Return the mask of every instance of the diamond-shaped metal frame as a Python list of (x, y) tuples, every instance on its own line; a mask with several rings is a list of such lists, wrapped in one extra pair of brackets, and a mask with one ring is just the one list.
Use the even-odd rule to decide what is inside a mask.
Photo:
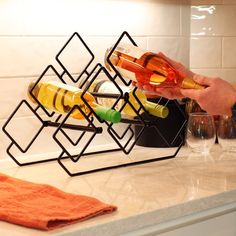
[[(56, 60), (63, 69), (64, 71), (70, 78), (73, 82), (78, 82), (78, 81), (84, 73), (88, 75), (90, 75), (90, 74), (87, 70), (88, 68), (91, 64), (95, 57), (94, 55), (81, 36), (76, 32), (68, 39), (68, 40), (58, 53), (55, 58), (56, 58)], [(78, 38), (78, 39), (83, 45), (84, 46), (91, 57), (91, 58), (88, 62), (86, 66), (85, 66), (83, 70), (77, 78), (75, 80), (74, 78), (68, 70), (64, 65), (62, 61), (61, 62), (60, 57), (64, 52), (65, 50), (73, 39), (76, 39), (74, 38)]]
[[(82, 109), (77, 105), (75, 105), (66, 116), (60, 124), (54, 133), (53, 136), (54, 139), (61, 148), (67, 155), (72, 161), (77, 162), (85, 151), (95, 136), (96, 134), (101, 133), (103, 131), (101, 127), (96, 127), (93, 123), (93, 118), (88, 115), (86, 115)], [(71, 114), (72, 113), (77, 109), (82, 114), (88, 123), (88, 125), (86, 126), (74, 126), (78, 128), (76, 129), (84, 132), (79, 136), (79, 137), (76, 142), (73, 142), (69, 136), (63, 131), (63, 125), (64, 127), (66, 123)], [(84, 135), (85, 132), (91, 132), (92, 134), (90, 138), (86, 144), (84, 146), (82, 150), (78, 155), (74, 156), (70, 155), (69, 151), (67, 149), (61, 142), (58, 138), (57, 136), (60, 131), (64, 136), (73, 146), (77, 146), (81, 140)]]
[[(12, 149), (14, 146), (22, 153), (26, 153), (30, 148), (34, 142), (40, 134), (45, 126), (44, 123), (44, 122), (40, 116), (36, 112), (38, 108), (37, 106), (34, 110), (31, 106), (26, 100), (22, 100), (15, 109), (9, 117), (5, 123), (2, 128), (3, 131), (8, 137), (11, 141), (10, 145), (8, 146), (6, 151), (9, 156), (20, 166), (28, 165), (45, 162), (55, 160), (58, 158), (52, 158), (41, 160), (22, 162), (12, 153)], [(35, 116), (42, 124), (42, 125), (25, 148), (21, 147), (21, 145), (17, 143), (17, 142), (11, 134), (7, 131), (7, 127), (11, 121), (14, 117), (14, 116), (19, 110), (21, 107), (26, 106)]]
[[(109, 59), (117, 46), (125, 36), (127, 37), (133, 45), (137, 46), (137, 45), (127, 31), (124, 31), (112, 48), (107, 57), (107, 62), (116, 74), (113, 76), (99, 63), (88, 73), (88, 69), (94, 59), (94, 55), (82, 38), (76, 31), (65, 44), (56, 56), (56, 60), (64, 71), (60, 75), (52, 65), (48, 65), (38, 79), (35, 84), (29, 92), (38, 105), (36, 108), (32, 108), (30, 104), (26, 100), (22, 100), (7, 120), (2, 129), (6, 135), (10, 138), (11, 143), (7, 149), (7, 152), (12, 159), (19, 165), (26, 165), (50, 161), (53, 160), (57, 160), (61, 167), (71, 176), (81, 175), (104, 170), (148, 163), (173, 158), (176, 156), (181, 147), (184, 142), (183, 137), (179, 135), (185, 127), (186, 119), (176, 135), (170, 143), (165, 138), (158, 128), (158, 122), (154, 122), (141, 116), (140, 111), (143, 110), (148, 114), (143, 105), (137, 96), (136, 93), (137, 88), (132, 90), (132, 94), (141, 107), (137, 110), (129, 100), (129, 94), (122, 91), (117, 82), (117, 78), (121, 80), (125, 86), (129, 86), (133, 81), (126, 81), (116, 69), (110, 61)], [(174, 141), (178, 138), (180, 138), (181, 142), (172, 155), (145, 160), (126, 163), (91, 169), (74, 173), (70, 171), (68, 167), (62, 163), (65, 158), (75, 163), (83, 156), (121, 150), (127, 155), (130, 153), (144, 131), (148, 127), (152, 127), (159, 135), (169, 147), (173, 147)], [(33, 89), (43, 78), (49, 70), (52, 70), (56, 76), (62, 83), (66, 83), (62, 76), (66, 75), (70, 78), (72, 82), (77, 83), (82, 75), (86, 75), (86, 80), (83, 82), (89, 81), (81, 95), (81, 99), (90, 110), (90, 114), (85, 114), (77, 104), (67, 113), (62, 121), (60, 121), (62, 115), (55, 114), (55, 112), (50, 112), (42, 106), (33, 93)], [(101, 119), (86, 100), (84, 96), (94, 81), (102, 73), (104, 73), (107, 77), (116, 87), (120, 94), (110, 94), (92, 93), (95, 97), (116, 98), (116, 100), (111, 108), (115, 108), (119, 101), (123, 98), (124, 102), (119, 111), (122, 112), (127, 103), (136, 114), (136, 118), (122, 118), (121, 122), (128, 124), (121, 135), (115, 130), (115, 124)], [(11, 152), (12, 147), (16, 147), (20, 152), (25, 153), (31, 146), (43, 129), (43, 128), (48, 126), (53, 127), (57, 127), (52, 137), (62, 150), (61, 154), (57, 158), (53, 158), (44, 160), (38, 160), (33, 162), (23, 163), (19, 162), (15, 156)], [(11, 135), (6, 128), (10, 121), (20, 108), (22, 105), (26, 105), (40, 121), (42, 125), (38, 131), (34, 136), (26, 148), (22, 148)], [(77, 37), (87, 50), (91, 58), (83, 70), (75, 80), (60, 59), (60, 57), (73, 38)], [(86, 152), (87, 147), (88, 147), (97, 134), (104, 132), (104, 128), (95, 126), (94, 121), (95, 119), (107, 125), (107, 131), (117, 145), (117, 148), (104, 150), (93, 152)], [(62, 133), (67, 140), (74, 146), (79, 146), (85, 132), (91, 132), (91, 135), (89, 139), (77, 155), (71, 155), (64, 144), (58, 139), (58, 134)], [(68, 120), (71, 114), (76, 108), (84, 117), (84, 118), (88, 123), (88, 126), (68, 124)], [(82, 133), (75, 142), (71, 138), (65, 131), (64, 129), (69, 129), (82, 131)], [(43, 120), (37, 112), (40, 107), (48, 117), (48, 120)], [(133, 125), (138, 125), (142, 127), (139, 133), (135, 135)], [(128, 140), (123, 144), (124, 139)], [(54, 116), (55, 121), (51, 121)], [(82, 87), (81, 83), (79, 86)], [(179, 108), (181, 112), (183, 111)]]

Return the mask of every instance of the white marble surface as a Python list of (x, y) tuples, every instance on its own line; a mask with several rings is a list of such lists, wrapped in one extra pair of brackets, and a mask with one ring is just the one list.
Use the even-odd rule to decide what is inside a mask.
[[(55, 235), (86, 235), (107, 236), (118, 235), (149, 226), (158, 224), (219, 207), (229, 204), (236, 203), (236, 153), (222, 153), (217, 145), (213, 150), (210, 156), (198, 156), (190, 154), (186, 148), (182, 148), (176, 157), (173, 159), (141, 165), (100, 172), (76, 177), (69, 177), (61, 167), (55, 162), (19, 167), (11, 160), (4, 160), (0, 161), (0, 172), (19, 178), (39, 183), (47, 183), (64, 190), (68, 192), (92, 196), (97, 198), (105, 202), (115, 204), (119, 209), (114, 213), (98, 217), (53, 231), (45, 232), (14, 225), (4, 222), (0, 222), (0, 235), (22, 236)], [(78, 168), (90, 167), (95, 164), (113, 162), (134, 159), (146, 159), (163, 155), (167, 152), (167, 149), (143, 148), (135, 148), (128, 157), (121, 153), (112, 153), (95, 157), (91, 157), (81, 161)]]

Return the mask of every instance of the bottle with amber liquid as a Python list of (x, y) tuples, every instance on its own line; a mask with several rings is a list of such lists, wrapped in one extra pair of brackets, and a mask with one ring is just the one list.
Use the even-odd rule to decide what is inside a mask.
[[(135, 109), (140, 115), (144, 113), (144, 109), (140, 109), (140, 105), (138, 101), (138, 99), (148, 113), (154, 116), (161, 118), (165, 118), (168, 116), (169, 112), (168, 108), (166, 106), (160, 105), (159, 104), (148, 101), (146, 95), (140, 89), (136, 89), (135, 93), (131, 87), (123, 86), (119, 85), (119, 88), (122, 90), (123, 94), (128, 93), (128, 99), (129, 101)], [(120, 92), (113, 82), (107, 79), (97, 79), (88, 87), (88, 91), (93, 94), (93, 93), (97, 93), (101, 95), (104, 94), (117, 94), (117, 98), (120, 94)], [(124, 106), (121, 113), (132, 117), (134, 117), (138, 115), (130, 105), (128, 102), (124, 107), (125, 100), (121, 98), (114, 109), (119, 110)], [(98, 104), (108, 107), (112, 107), (115, 102), (116, 98), (108, 97), (104, 97), (100, 96), (98, 97), (95, 96)], [(85, 82), (85, 86), (88, 86), (89, 81)], [(137, 99), (135, 98), (134, 94), (136, 95)]]
[(126, 44), (120, 43), (115, 49), (111, 55), (112, 48), (107, 49), (105, 56), (105, 66), (111, 71), (111, 67), (108, 62), (108, 59), (117, 70), (124, 78), (145, 84), (149, 84), (154, 86), (163, 87), (167, 87), (171, 88), (177, 86), (182, 88), (199, 89), (203, 89), (204, 87), (198, 84), (190, 77), (182, 78), (176, 70), (165, 60), (155, 53), (147, 52), (143, 50), (138, 47), (131, 44)]
[[(34, 96), (41, 104), (44, 107), (49, 110), (57, 112), (63, 114), (68, 113), (72, 109), (74, 105), (78, 105), (87, 116), (92, 110), (85, 104), (81, 98), (83, 91), (79, 88), (62, 83), (55, 81), (49, 81), (47, 82), (40, 82), (36, 84), (33, 82), (29, 85), (28, 90), (28, 95), (31, 101), (35, 103), (36, 102), (32, 96), (31, 97), (30, 91)], [(121, 120), (121, 116), (120, 112), (116, 111), (113, 109), (102, 106), (96, 103), (95, 98), (88, 92), (86, 92), (83, 97), (87, 101), (90, 106), (101, 119), (115, 123), (119, 122)], [(85, 118), (78, 109), (75, 109), (70, 116), (76, 119), (83, 119)]]

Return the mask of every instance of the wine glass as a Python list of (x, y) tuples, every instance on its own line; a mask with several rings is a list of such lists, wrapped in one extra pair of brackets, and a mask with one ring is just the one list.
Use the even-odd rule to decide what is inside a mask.
[(209, 153), (209, 152), (213, 145), (214, 145), (216, 136), (215, 125), (213, 117), (207, 113), (203, 112), (198, 112), (194, 113), (190, 113), (189, 116), (187, 125), (186, 136), (186, 142), (188, 146), (193, 152), (200, 153)]
[(217, 132), (218, 141), (223, 151), (234, 152), (236, 152), (236, 122), (232, 117), (228, 116), (220, 116), (218, 125)]

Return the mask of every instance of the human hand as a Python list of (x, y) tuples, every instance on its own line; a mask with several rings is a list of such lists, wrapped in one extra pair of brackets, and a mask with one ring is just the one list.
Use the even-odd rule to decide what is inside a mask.
[[(177, 87), (167, 88), (162, 88), (157, 86), (149, 85), (151, 84), (146, 84), (139, 82), (134, 82), (133, 85), (145, 91), (145, 93), (148, 98), (163, 97), (167, 98), (168, 99), (180, 99), (184, 97), (181, 92), (180, 88), (176, 86)], [(165, 60), (176, 70), (180, 77), (184, 78), (187, 77), (193, 77), (194, 73), (187, 69), (184, 65), (169, 58), (162, 53), (161, 52), (157, 54), (159, 56)]]
[(190, 98), (196, 100), (200, 107), (207, 112), (212, 115), (231, 115), (231, 109), (232, 105), (236, 102), (236, 91), (234, 87), (229, 83), (222, 79), (218, 78), (211, 78), (200, 75), (194, 75), (193, 79), (198, 83), (202, 85), (206, 86), (206, 88), (201, 90), (189, 89), (181, 89), (181, 93), (185, 96)]
[(180, 90), (181, 89), (177, 87), (169, 88), (158, 88), (155, 86), (149, 84), (145, 84), (140, 82), (135, 82), (132, 84), (140, 89), (145, 91), (145, 95), (149, 98), (166, 97), (164, 98), (171, 99), (180, 99), (184, 97), (181, 93)]

